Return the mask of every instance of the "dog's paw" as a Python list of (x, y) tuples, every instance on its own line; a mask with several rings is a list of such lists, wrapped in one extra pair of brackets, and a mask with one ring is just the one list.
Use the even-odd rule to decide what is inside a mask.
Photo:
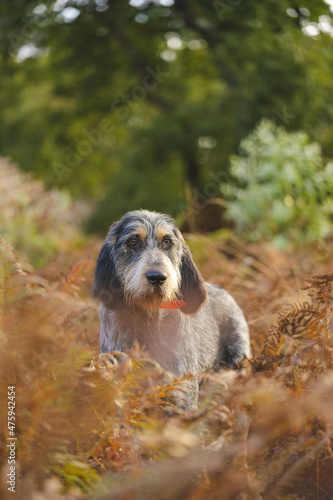
[(98, 361), (97, 361), (99, 368), (105, 368), (113, 370), (117, 369), (121, 363), (123, 363), (127, 362), (130, 358), (126, 353), (119, 351), (113, 351), (109, 353), (100, 353), (98, 357)]
[(247, 356), (242, 352), (232, 351), (228, 350), (224, 353), (224, 355), (221, 361), (220, 359), (220, 364), (218, 368), (225, 367), (223, 368), (228, 368), (234, 370), (239, 371), (243, 368), (244, 364), (244, 362), (247, 358)]
[(90, 366), (83, 369), (84, 372), (92, 372), (99, 371), (102, 375), (104, 377), (108, 379), (113, 377), (114, 372), (119, 370), (123, 372), (129, 370), (132, 366), (132, 362), (130, 356), (123, 352), (117, 351), (113, 351), (109, 353), (100, 353), (97, 358), (91, 361)]

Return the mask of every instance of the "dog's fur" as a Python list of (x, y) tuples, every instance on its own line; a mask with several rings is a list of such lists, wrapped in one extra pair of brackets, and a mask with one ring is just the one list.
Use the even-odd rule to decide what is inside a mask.
[[(179, 377), (188, 374), (196, 375), (204, 369), (225, 367), (236, 368), (245, 356), (250, 357), (250, 347), (248, 326), (241, 310), (234, 300), (223, 288), (204, 282), (193, 261), (190, 251), (181, 234), (170, 217), (154, 212), (139, 210), (128, 213), (120, 220), (112, 225), (98, 257), (94, 278), (93, 293), (101, 302), (100, 311), (100, 352), (123, 351), (131, 349), (136, 341), (164, 368)], [(147, 278), (147, 274), (152, 271), (164, 274), (165, 279), (164, 283), (152, 284)], [(181, 309), (168, 309), (160, 308), (161, 303), (169, 303), (174, 300), (182, 300), (186, 305)], [(191, 400), (186, 407), (196, 406), (197, 388), (189, 398)]]

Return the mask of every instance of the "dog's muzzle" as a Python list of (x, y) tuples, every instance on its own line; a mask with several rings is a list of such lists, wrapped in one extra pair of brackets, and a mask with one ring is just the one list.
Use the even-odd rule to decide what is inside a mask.
[(167, 274), (165, 272), (157, 270), (151, 270), (146, 273), (146, 277), (150, 284), (151, 283), (153, 285), (161, 285), (165, 282), (167, 278)]

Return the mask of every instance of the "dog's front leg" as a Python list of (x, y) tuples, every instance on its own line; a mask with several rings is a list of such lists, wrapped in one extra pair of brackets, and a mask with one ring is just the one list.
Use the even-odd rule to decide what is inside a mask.
[(183, 410), (197, 410), (198, 406), (199, 382), (197, 378), (192, 379), (180, 380), (178, 385), (176, 389), (172, 391), (168, 397), (169, 402), (173, 404), (179, 408)]
[(117, 320), (117, 316), (114, 312), (109, 310), (103, 305), (101, 305), (99, 313), (100, 325), (100, 353), (110, 353), (114, 351), (118, 351), (123, 352), (133, 347), (133, 343), (132, 339), (128, 338), (121, 329)]

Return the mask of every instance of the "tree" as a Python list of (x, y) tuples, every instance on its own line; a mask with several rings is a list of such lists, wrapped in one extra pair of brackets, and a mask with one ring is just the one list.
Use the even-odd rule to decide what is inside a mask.
[[(72, 194), (101, 200), (93, 221), (93, 227), (105, 230), (110, 221), (131, 207), (146, 206), (178, 215), (185, 204), (192, 205), (195, 191), (202, 191), (211, 174), (227, 172), (229, 155), (236, 152), (240, 142), (263, 116), (286, 125), (288, 130), (305, 129), (312, 138), (322, 140), (324, 153), (330, 153), (333, 104), (330, 100), (329, 81), (322, 76), (324, 67), (333, 67), (332, 38), (324, 32), (313, 38), (305, 34), (306, 23), (318, 21), (319, 17), (330, 13), (328, 5), (321, 1), (304, 0), (298, 9), (287, 0), (268, 0), (259, 3), (234, 0), (225, 2), (201, 0), (125, 1), (91, 0), (64, 2), (15, 0), (0, 7), (2, 89), (0, 127), (1, 134), (0, 147), (2, 154), (11, 155), (26, 170), (31, 170), (49, 184), (68, 189)], [(22, 50), (28, 43), (35, 56), (22, 60)], [(310, 99), (315, 87), (316, 95)]]

